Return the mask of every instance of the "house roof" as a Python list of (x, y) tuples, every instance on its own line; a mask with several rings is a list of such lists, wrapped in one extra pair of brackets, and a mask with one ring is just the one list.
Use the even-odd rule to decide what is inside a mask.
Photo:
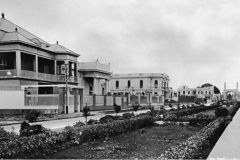
[(15, 24), (4, 18), (1, 18), (0, 21), (0, 42), (21, 42), (26, 43), (45, 50), (50, 51), (57, 54), (69, 54), (74, 56), (78, 56), (80, 55), (70, 50), (65, 47), (58, 44), (50, 44), (47, 42), (38, 37), (24, 29)]
[(73, 54), (77, 56), (78, 56), (80, 55), (74, 52), (69, 49), (68, 49), (65, 47), (61, 45), (57, 44), (51, 44), (50, 46), (46, 48), (47, 50), (57, 53), (61, 53), (59, 54), (64, 53), (66, 53)]
[(34, 43), (25, 37), (20, 34), (21, 33), (15, 32), (6, 32), (1, 35), (3, 36), (0, 36), (0, 41), (3, 42), (13, 42), (20, 41), (34, 45), (35, 45)]

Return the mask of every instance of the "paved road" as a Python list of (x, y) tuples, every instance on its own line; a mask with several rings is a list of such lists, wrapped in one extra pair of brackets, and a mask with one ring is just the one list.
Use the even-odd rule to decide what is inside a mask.
[[(71, 126), (75, 123), (79, 121), (85, 122), (85, 118), (83, 117), (76, 117), (78, 118), (63, 119), (57, 120), (45, 121), (33, 123), (30, 124), (41, 124), (43, 127), (54, 130), (58, 130), (65, 127), (66, 126)], [(10, 132), (13, 131), (17, 133), (19, 133), (20, 128), (20, 124), (18, 124), (14, 125), (2, 126), (5, 130)], [(89, 116), (88, 119), (88, 120), (91, 119), (98, 120), (102, 117), (106, 115), (106, 114), (102, 113), (99, 113), (93, 116)], [(140, 110), (136, 112), (134, 112), (135, 114), (144, 113), (150, 110)], [(121, 115), (124, 113), (120, 113), (117, 115)], [(115, 113), (113, 114), (108, 114), (109, 115), (115, 115)]]
[(216, 144), (208, 157), (208, 159), (215, 159), (219, 158), (230, 159), (240, 159), (240, 137), (239, 139), (240, 131), (240, 110), (238, 110), (238, 111), (235, 115), (232, 121), (225, 130), (221, 136)]

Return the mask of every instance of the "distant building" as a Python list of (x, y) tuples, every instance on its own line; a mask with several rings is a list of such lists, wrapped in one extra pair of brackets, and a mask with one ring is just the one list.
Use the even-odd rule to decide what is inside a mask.
[(212, 86), (201, 87), (193, 88), (189, 88), (188, 86), (184, 85), (182, 86), (181, 87), (176, 90), (178, 91), (171, 90), (171, 98), (169, 98), (175, 100), (179, 99), (176, 97), (182, 96), (186, 96), (200, 98), (209, 100), (214, 101), (216, 101), (220, 99), (220, 94), (215, 94), (214, 92), (214, 88), (213, 84)]
[(132, 73), (128, 74), (113, 74), (110, 81), (110, 88), (112, 93), (115, 94), (127, 94), (125, 93), (133, 94), (137, 94), (144, 95), (150, 92), (153, 95), (164, 95), (164, 92), (168, 91), (169, 85), (169, 76), (165, 74), (157, 73)]
[(188, 86), (185, 85), (181, 86), (181, 87), (177, 89), (178, 96), (195, 96), (196, 94), (196, 89), (194, 88), (189, 88)]

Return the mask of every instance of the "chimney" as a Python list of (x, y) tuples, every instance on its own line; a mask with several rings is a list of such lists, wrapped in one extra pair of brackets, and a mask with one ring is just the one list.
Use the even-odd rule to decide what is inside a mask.
[(5, 17), (5, 16), (3, 12), (2, 15), (1, 13), (3, 20)]
[(236, 88), (238, 91), (238, 82), (236, 82)]
[(224, 82), (224, 90), (226, 90), (226, 82)]

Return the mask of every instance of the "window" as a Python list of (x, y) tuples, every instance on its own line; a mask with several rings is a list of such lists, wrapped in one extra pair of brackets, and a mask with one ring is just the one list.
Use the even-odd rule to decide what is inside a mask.
[(131, 86), (131, 81), (129, 79), (127, 84), (128, 86), (129, 89)]
[(140, 88), (143, 88), (143, 80), (140, 80)]
[(185, 95), (185, 91), (183, 91), (184, 96)]
[(188, 91), (188, 95), (190, 95), (190, 91)]
[(154, 92), (155, 95), (159, 94), (157, 93), (159, 92)]
[(207, 90), (206, 93), (207, 94), (208, 94)]
[(154, 83), (154, 88), (158, 88), (158, 80), (155, 80)]
[(120, 88), (119, 87), (119, 81), (116, 81), (116, 89)]

